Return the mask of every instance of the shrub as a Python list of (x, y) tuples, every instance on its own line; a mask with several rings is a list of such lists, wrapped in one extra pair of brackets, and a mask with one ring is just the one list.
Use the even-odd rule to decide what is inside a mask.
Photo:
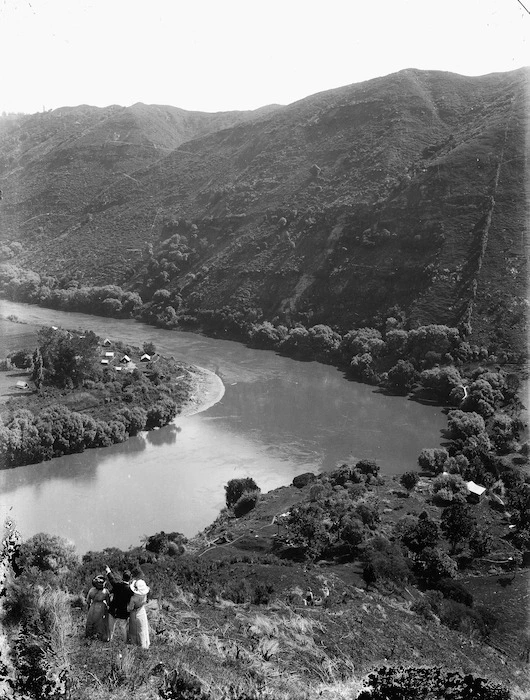
[(464, 585), (449, 578), (444, 578), (439, 581), (436, 588), (442, 593), (445, 598), (449, 598), (457, 602), (470, 607), (473, 605), (473, 596)]
[(457, 700), (510, 700), (510, 692), (499, 684), (477, 676), (449, 671), (440, 667), (381, 667), (369, 674), (366, 681), (370, 690), (364, 690), (357, 696), (357, 700), (400, 700), (404, 699), (427, 700), (431, 698), (449, 697), (447, 693), (450, 688), (450, 698)]
[(256, 505), (259, 499), (260, 493), (260, 489), (256, 489), (252, 490), (245, 490), (233, 506), (234, 515), (239, 518), (252, 510)]
[(179, 532), (166, 533), (163, 531), (147, 538), (145, 545), (145, 549), (148, 551), (160, 554), (177, 554), (181, 553), (182, 545), (187, 542), (187, 538)]
[(427, 620), (435, 619), (429, 601), (424, 598), (420, 598), (422, 599), (415, 600), (411, 606), (411, 611), (422, 617)]
[(307, 472), (302, 474), (298, 475), (293, 478), (292, 485), (297, 488), (302, 488), (316, 479), (316, 475), (311, 472)]
[(445, 599), (441, 609), (440, 619), (443, 624), (450, 628), (461, 632), (467, 634), (479, 633), (482, 637), (488, 637), (490, 633), (497, 623), (497, 618), (491, 610), (482, 606), (474, 609), (451, 599)]
[(258, 491), (260, 490), (253, 478), (247, 477), (242, 478), (231, 479), (225, 487), (226, 506), (230, 509), (238, 501), (245, 491)]

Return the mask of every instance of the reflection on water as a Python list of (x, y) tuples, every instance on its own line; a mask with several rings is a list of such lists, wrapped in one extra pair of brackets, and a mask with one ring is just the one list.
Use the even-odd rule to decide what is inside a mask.
[(170, 445), (175, 443), (179, 431), (180, 433), (180, 428), (173, 424), (172, 425), (166, 426), (165, 429), (158, 429), (151, 431), (145, 433), (145, 438), (150, 445)]
[(234, 342), (212, 339), (189, 333), (166, 331), (131, 321), (57, 312), (2, 301), (1, 314), (13, 314), (36, 323), (95, 330), (98, 334), (140, 346), (146, 340), (152, 340), (160, 352), (217, 371), (227, 389), (220, 402), (196, 416), (177, 417), (173, 425), (136, 437), (122, 444), (57, 459), (47, 463), (0, 472), (1, 507), (14, 506), (14, 515), (25, 537), (40, 530), (63, 534), (74, 540), (79, 551), (110, 546), (125, 547), (138, 544), (142, 536), (162, 530), (178, 531), (190, 536), (210, 523), (224, 505), (224, 486), (230, 478), (252, 476), (264, 492), (288, 483), (300, 472), (330, 470), (345, 460), (376, 459), (386, 473), (398, 473), (414, 467), (422, 447), (437, 447), (446, 420), (439, 408), (427, 407), (398, 396), (381, 395), (372, 387), (346, 381), (339, 370), (312, 362), (302, 364), (267, 351), (252, 350)]

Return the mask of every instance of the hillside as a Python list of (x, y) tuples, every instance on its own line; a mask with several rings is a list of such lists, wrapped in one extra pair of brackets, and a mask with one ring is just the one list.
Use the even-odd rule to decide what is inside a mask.
[[(0, 229), (3, 242), (17, 240), (30, 250), (41, 250), (48, 246), (50, 239), (65, 240), (64, 232), (73, 231), (76, 238), (88, 234), (83, 228), (98, 210), (103, 211), (109, 203), (105, 197), (106, 187), (129, 176), (138, 169), (147, 167), (188, 140), (233, 125), (274, 108), (270, 107), (250, 112), (200, 113), (169, 106), (146, 105), (139, 103), (126, 108), (115, 105), (104, 108), (87, 106), (65, 107), (43, 113), (0, 118), (0, 183), (4, 199), (0, 214)], [(99, 198), (100, 205), (92, 206), (89, 202)]]
[[(80, 564), (71, 545), (61, 538), (40, 534), (21, 545), (12, 521), (4, 529), (3, 550), (7, 565), (15, 551), (16, 578), (6, 565), (6, 593), (2, 602), (4, 629), (14, 652), (10, 660), (6, 646), (0, 646), (5, 697), (68, 697), (87, 700), (103, 698), (196, 698), (200, 700), (266, 700), (272, 698), (383, 700), (391, 698), (501, 700), (527, 698), (528, 683), (525, 659), (524, 619), (517, 612), (526, 594), (527, 570), (511, 577), (503, 573), (502, 565), (490, 567), (490, 577), (473, 576), (467, 589), (455, 581), (446, 589), (442, 580), (419, 584), (412, 572), (422, 557), (407, 553), (408, 567), (404, 563), (406, 523), (436, 522), (442, 510), (431, 502), (432, 479), (424, 477), (407, 497), (397, 479), (367, 479), (366, 485), (347, 483), (344, 468), (332, 474), (318, 476), (263, 495), (253, 511), (235, 518), (235, 508), (223, 511), (215, 524), (189, 541), (177, 533), (159, 533), (147, 538), (143, 546), (123, 551), (113, 548), (85, 554)], [(93, 576), (107, 565), (116, 571), (133, 566), (150, 584), (148, 610), (151, 644), (148, 651), (126, 644), (117, 636), (109, 642), (84, 638), (86, 611), (82, 602)], [(322, 559), (296, 560), (293, 546), (280, 547), (294, 531), (297, 509), (315, 505), (315, 491), (328, 488), (337, 512), (348, 502), (360, 513), (379, 503), (380, 521), (360, 525), (368, 538), (360, 559), (348, 548)], [(369, 584), (365, 566), (377, 533), (396, 533), (401, 532), (390, 547), (391, 564), (378, 563), (378, 579)], [(507, 548), (508, 519), (485, 502), (471, 508), (497, 532), (494, 547)], [(369, 683), (367, 673), (379, 673), (379, 692), (361, 694)], [(482, 560), (476, 558), (467, 572), (477, 574)], [(458, 601), (473, 589), (474, 603)], [(479, 589), (488, 586), (490, 599)], [(310, 588), (315, 598), (306, 597)]]
[[(74, 108), (26, 118), (4, 131), (1, 224), (3, 239), (23, 243), (13, 262), (37, 271), (90, 284), (116, 283), (140, 292), (145, 301), (162, 288), (179, 297), (180, 313), (193, 314), (225, 307), (281, 322), (326, 323), (344, 329), (381, 323), (399, 305), (411, 324), (440, 323), (457, 326), (470, 323), (474, 342), (523, 349), (525, 336), (527, 263), (525, 178), (528, 69), (473, 78), (448, 73), (411, 70), (317, 94), (283, 108), (259, 110), (257, 114), (200, 115), (166, 107)], [(13, 132), (26, 137), (27, 147), (8, 145)]]

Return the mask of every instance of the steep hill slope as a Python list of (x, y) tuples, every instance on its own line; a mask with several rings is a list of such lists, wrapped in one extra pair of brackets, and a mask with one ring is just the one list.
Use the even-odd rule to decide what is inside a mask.
[(47, 112), (0, 119), (0, 186), (3, 191), (4, 202), (0, 212), (0, 231), (3, 240), (19, 240), (30, 249), (45, 250), (50, 240), (55, 239), (71, 228), (79, 233), (80, 226), (92, 217), (94, 209), (88, 204), (97, 197), (100, 204), (95, 210), (104, 210), (108, 203), (105, 197), (106, 188), (117, 181), (129, 178), (130, 174), (153, 163), (188, 140), (236, 124), (260, 113), (275, 109), (270, 107), (250, 112), (201, 113), (188, 111), (169, 106), (146, 105), (139, 103), (127, 108), (114, 105), (106, 108), (97, 108), (88, 106), (66, 107)]
[[(106, 182), (108, 186), (87, 188), (82, 207), (62, 200), (58, 170), (43, 201), (24, 200), (6, 225), (10, 210), (8, 183), (3, 219), (4, 229), (25, 243), (20, 262), (31, 268), (92, 283), (115, 282), (136, 288), (147, 299), (160, 288), (182, 296), (181, 309), (193, 313), (225, 306), (244, 312), (255, 309), (267, 319), (333, 324), (343, 329), (380, 323), (398, 304), (414, 323), (471, 324), (475, 340), (507, 346), (521, 341), (526, 315), (526, 201), (525, 194), (527, 69), (509, 73), (470, 78), (441, 72), (412, 70), (318, 94), (249, 121), (191, 139), (149, 164), (130, 154), (130, 169)], [(104, 142), (90, 176), (97, 180), (120, 148), (131, 148), (119, 138), (116, 142)], [(45, 229), (35, 234), (35, 221), (26, 222), (21, 216), (39, 216), (45, 201), (52, 203)]]

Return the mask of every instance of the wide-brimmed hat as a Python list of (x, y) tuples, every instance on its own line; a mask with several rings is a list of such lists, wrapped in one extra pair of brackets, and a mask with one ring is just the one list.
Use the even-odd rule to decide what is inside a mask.
[(105, 580), (103, 576), (102, 575), (98, 575), (92, 580), (92, 584), (95, 588), (100, 589), (100, 590), (104, 588), (105, 584)]
[(147, 595), (150, 589), (147, 585), (144, 580), (140, 579), (131, 582), (130, 588), (133, 593), (140, 595)]

